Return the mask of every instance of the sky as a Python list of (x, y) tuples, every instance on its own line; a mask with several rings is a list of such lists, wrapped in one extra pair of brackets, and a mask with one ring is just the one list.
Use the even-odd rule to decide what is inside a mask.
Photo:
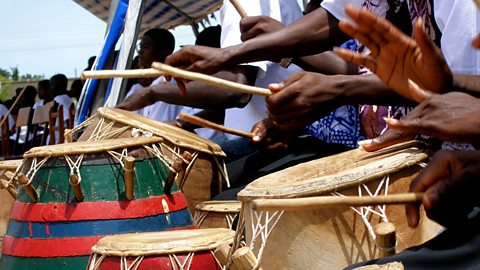
[[(0, 12), (0, 68), (9, 70), (17, 66), (21, 74), (43, 75), (48, 78), (57, 73), (62, 73), (70, 77), (78, 77), (83, 69), (87, 66), (87, 61), (90, 56), (98, 54), (103, 43), (103, 39), (106, 29), (106, 24), (72, 1), (66, 0), (0, 0), (1, 5)], [(193, 44), (195, 38), (189, 26), (181, 26), (172, 31), (176, 38), (177, 50), (179, 45)], [(217, 24), (213, 20), (213, 25)]]

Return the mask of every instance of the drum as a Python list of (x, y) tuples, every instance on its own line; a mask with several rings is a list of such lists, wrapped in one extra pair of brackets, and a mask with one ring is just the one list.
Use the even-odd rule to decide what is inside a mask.
[(0, 244), (2, 243), (4, 235), (6, 231), (9, 219), (10, 213), (11, 208), (17, 194), (17, 187), (15, 182), (10, 179), (12, 175), (16, 170), (22, 163), (22, 160), (6, 160), (4, 161), (0, 161)]
[(200, 228), (226, 228), (231, 229), (233, 221), (240, 211), (241, 207), (241, 201), (207, 201), (197, 205), (194, 217), (195, 224)]
[(24, 154), (24, 161), (22, 170), (13, 176), (19, 184), (19, 194), (13, 205), (0, 259), (0, 269), (86, 269), (92, 246), (101, 238), (108, 235), (193, 228), (193, 221), (182, 193), (174, 181), (168, 186), (170, 169), (153, 154), (135, 158), (131, 155), (148, 147), (153, 147), (161, 143), (164, 139), (157, 137), (103, 140), (95, 142), (80, 142), (33, 148)]
[(264, 269), (341, 269), (354, 263), (378, 257), (380, 252), (386, 251), (384, 247), (377, 247), (375, 239), (374, 226), (382, 222), (390, 222), (396, 226), (397, 240), (396, 246), (390, 247), (399, 251), (411, 246), (422, 243), (436, 235), (441, 227), (426, 218), (423, 212), (420, 226), (414, 229), (409, 228), (406, 221), (404, 206), (398, 205), (371, 207), (349, 207), (319, 208), (311, 210), (287, 211), (272, 211), (258, 212), (251, 209), (251, 201), (255, 199), (308, 197), (322, 195), (373, 196), (408, 192), (410, 182), (422, 168), (422, 161), (428, 157), (425, 146), (417, 142), (408, 142), (383, 149), (376, 152), (367, 152), (360, 148), (335, 155), (297, 165), (255, 180), (238, 194), (238, 199), (243, 202), (242, 208), (244, 223), (247, 245), (251, 247), (258, 259), (259, 265)]
[(110, 236), (103, 238), (92, 248), (92, 255), (89, 264), (88, 270), (116, 270), (131, 269), (144, 270), (148, 269), (163, 270), (213, 270), (222, 269), (222, 265), (215, 258), (212, 253), (215, 249), (223, 244), (232, 244), (235, 232), (228, 229), (218, 228), (216, 229), (205, 229), (147, 233), (130, 234)]
[[(214, 196), (224, 190), (224, 182), (228, 183), (224, 160), (225, 154), (218, 145), (197, 135), (179, 128), (144, 117), (131, 112), (113, 108), (99, 108), (96, 115), (74, 130), (74, 133), (78, 132), (83, 126), (88, 125), (78, 140), (81, 141), (92, 141), (110, 138), (129, 137), (138, 137), (155, 135), (164, 139), (160, 147), (156, 149), (151, 149), (153, 153), (157, 155), (171, 167), (183, 167), (182, 172), (177, 175), (176, 180), (184, 194), (192, 214), (194, 213), (196, 204), (209, 200)], [(178, 158), (184, 164), (178, 164)]]

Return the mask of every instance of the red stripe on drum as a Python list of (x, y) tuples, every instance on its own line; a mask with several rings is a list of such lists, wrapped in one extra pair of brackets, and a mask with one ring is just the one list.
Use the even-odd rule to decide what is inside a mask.
[(5, 236), (3, 240), (2, 254), (21, 257), (39, 257), (43, 258), (56, 257), (83, 256), (91, 254), (91, 247), (97, 243), (103, 236), (84, 237), (66, 238), (42, 239), (18, 238), (7, 236)]
[(151, 198), (128, 201), (87, 202), (73, 203), (50, 203), (46, 204), (38, 203), (26, 203), (15, 201), (12, 207), (11, 216), (12, 220), (32, 222), (54, 222), (69, 221), (92, 220), (122, 219), (135, 218), (157, 215), (178, 211), (186, 208), (186, 202), (182, 193), (178, 192), (168, 196), (159, 196)]

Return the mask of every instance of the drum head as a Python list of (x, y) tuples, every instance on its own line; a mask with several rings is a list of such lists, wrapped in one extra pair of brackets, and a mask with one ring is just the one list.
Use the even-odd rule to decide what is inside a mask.
[(131, 147), (142, 146), (146, 144), (150, 144), (162, 142), (164, 140), (159, 137), (143, 137), (139, 138), (127, 138), (113, 139), (89, 142), (85, 141), (37, 147), (33, 148), (24, 153), (24, 158), (45, 157), (60, 157), (66, 155), (72, 155), (87, 154), (105, 152), (117, 149), (121, 149)]
[(243, 190), (238, 195), (238, 199), (242, 201), (246, 201), (258, 198), (290, 198), (321, 195), (370, 181), (390, 174), (411, 166), (417, 164), (428, 157), (425, 149), (425, 145), (416, 141), (411, 141), (405, 143), (399, 144), (379, 150), (375, 152), (367, 152), (361, 148), (348, 151), (316, 160), (300, 164), (260, 178), (251, 183)]
[(196, 205), (195, 209), (201, 211), (209, 212), (228, 213), (238, 213), (240, 210), (241, 206), (241, 202), (239, 201), (207, 201)]
[(225, 243), (232, 244), (235, 232), (229, 229), (219, 228), (214, 229), (205, 229), (183, 230), (143, 233), (138, 233), (115, 235), (105, 237), (99, 240), (97, 244), (91, 249), (95, 253), (108, 256), (142, 256), (168, 254), (202, 251), (212, 250)]
[(220, 146), (208, 140), (197, 135), (174, 126), (153, 120), (149, 118), (131, 112), (115, 108), (103, 107), (97, 109), (98, 113), (103, 117), (112, 121), (122, 123), (122, 124), (138, 128), (149, 132), (156, 136), (162, 137), (165, 140), (182, 147), (192, 148), (193, 149), (215, 155), (221, 156), (225, 156), (225, 155)]
[(14, 171), (22, 164), (23, 160), (19, 159), (21, 160), (8, 160), (0, 161), (0, 170), (5, 170)]

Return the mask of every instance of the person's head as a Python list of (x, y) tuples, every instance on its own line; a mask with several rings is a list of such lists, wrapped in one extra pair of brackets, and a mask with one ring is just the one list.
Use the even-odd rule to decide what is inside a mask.
[(37, 93), (39, 98), (44, 100), (48, 98), (47, 96), (49, 93), (49, 80), (42, 80), (38, 82), (37, 89)]
[(35, 102), (35, 98), (37, 94), (37, 90), (33, 85), (32, 87), (31, 85), (26, 87), (24, 92), (21, 98), (20, 103), (20, 108), (23, 107), (29, 107), (33, 106)]
[(83, 86), (83, 82), (79, 79), (72, 81), (70, 92), (69, 90), (69, 96), (78, 100), (79, 100)]
[(53, 95), (53, 97), (64, 94), (66, 93), (67, 85), (68, 85), (68, 81), (67, 77), (63, 74), (56, 74), (50, 78), (50, 82), (49, 86), (50, 90)]
[(163, 29), (154, 28), (147, 31), (143, 36), (139, 45), (139, 63), (140, 67), (149, 68), (153, 61), (164, 62), (167, 56), (173, 52), (175, 45), (175, 40), (173, 34), (167, 30)]
[(91, 70), (96, 59), (96, 56), (91, 56), (88, 60), (88, 64), (86, 68), (85, 67), (85, 71), (90, 70)]
[(220, 25), (219, 25), (215, 26), (213, 26), (205, 28), (204, 30), (199, 33), (196, 40), (195, 45), (199, 45), (217, 48), (220, 48), (221, 27)]

